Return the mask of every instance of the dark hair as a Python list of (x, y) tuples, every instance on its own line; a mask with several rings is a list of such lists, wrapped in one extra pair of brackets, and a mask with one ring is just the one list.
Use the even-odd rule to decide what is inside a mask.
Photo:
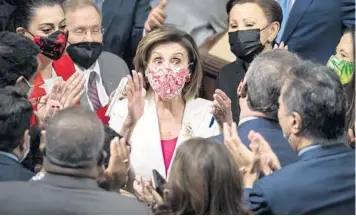
[(297, 66), (292, 77), (286, 83), (282, 91), (282, 100), (285, 106), (286, 113), (289, 114), (293, 112), (299, 113), (302, 119), (302, 131), (301, 136), (305, 137), (321, 144), (337, 141), (344, 140), (345, 131), (346, 99), (344, 90), (339, 78), (333, 70), (325, 66), (315, 64), (309, 61), (307, 61)]
[(194, 138), (187, 141), (178, 147), (166, 187), (169, 191), (168, 195), (164, 197), (165, 201), (165, 205), (159, 207), (156, 213), (161, 214), (211, 214), (222, 215), (233, 214), (237, 215), (242, 214), (248, 214), (248, 212), (244, 207), (242, 200), (243, 194), (243, 182), (238, 168), (225, 145), (221, 145), (213, 138)]
[(15, 85), (18, 78), (22, 75), (28, 82), (36, 72), (38, 64), (37, 61), (37, 56), (39, 53), (39, 48), (29, 39), (21, 35), (6, 31), (0, 32), (0, 88), (7, 86)]
[[(353, 129), (354, 131), (355, 123), (355, 76), (355, 61), (354, 63), (353, 73), (353, 77), (352, 81), (344, 86), (346, 92), (347, 100), (347, 104), (348, 106), (346, 116), (346, 124), (347, 128), (345, 129)], [(351, 33), (352, 37), (353, 55), (355, 59), (355, 28), (354, 26), (347, 29), (346, 29), (345, 33)]]
[(31, 104), (27, 99), (27, 95), (17, 89), (17, 88), (8, 86), (10, 87), (2, 88), (0, 90), (0, 151), (11, 152), (16, 148), (23, 142), (24, 136), (25, 131), (30, 128), (30, 123), (33, 112), (33, 108)]
[(263, 53), (256, 57), (249, 67), (245, 77), (247, 82), (248, 106), (251, 110), (261, 112), (267, 115), (271, 118), (277, 120), (278, 106), (278, 98), (279, 98), (281, 89), (291, 72), (291, 69), (302, 61), (297, 55), (285, 50), (276, 49)]
[(50, 7), (57, 6), (57, 5), (62, 7), (61, 5), (61, 1), (57, 0), (22, 0), (22, 1), (16, 4), (16, 8), (12, 13), (6, 26), (6, 30), (13, 32), (16, 32), (17, 27), (22, 27), (26, 29), (28, 29), (31, 21), (35, 14), (35, 10), (40, 8), (44, 6)]
[(263, 11), (266, 16), (269, 23), (276, 22), (277, 22), (281, 25), (283, 19), (283, 15), (282, 10), (279, 4), (276, 0), (229, 0), (227, 4), (226, 5), (226, 10), (228, 15), (229, 15), (233, 7), (238, 4), (253, 3), (257, 4)]
[(110, 156), (110, 146), (111, 142), (115, 137), (119, 137), (119, 134), (114, 131), (113, 129), (106, 125), (104, 125), (105, 138), (104, 139), (104, 146), (103, 148), (107, 154), (107, 156), (104, 160), (104, 164), (106, 168), (108, 165), (109, 160)]
[(92, 111), (84, 108), (76, 107), (71, 107), (61, 111), (49, 120), (46, 126), (46, 139), (45, 156), (50, 163), (62, 167), (75, 169), (96, 167), (99, 159), (102, 155), (104, 139), (104, 130), (101, 122)]

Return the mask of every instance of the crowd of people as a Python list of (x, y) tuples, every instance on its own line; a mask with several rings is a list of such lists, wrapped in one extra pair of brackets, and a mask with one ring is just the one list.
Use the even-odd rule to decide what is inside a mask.
[[(138, 214), (232, 214), (236, 215), (261, 214), (330, 214), (355, 215), (355, 4), (352, 0), (297, 1), (291, 0), (92, 0), (7, 0), (0, 3), (0, 214)], [(198, 97), (204, 76), (200, 49), (209, 39), (228, 31), (230, 49), (237, 59), (220, 69), (216, 82), (217, 87), (211, 101)]]

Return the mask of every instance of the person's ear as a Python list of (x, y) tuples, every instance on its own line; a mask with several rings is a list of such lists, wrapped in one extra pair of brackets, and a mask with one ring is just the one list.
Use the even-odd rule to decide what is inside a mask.
[(247, 83), (246, 79), (245, 79), (241, 81), (238, 86), (237, 91), (237, 95), (242, 98), (248, 97), (247, 96)]
[(291, 130), (291, 133), (296, 135), (301, 133), (302, 131), (302, 118), (300, 114), (296, 112), (292, 112), (292, 115), (291, 115), (293, 119)]
[(279, 32), (281, 26), (280, 25), (278, 22), (274, 22), (271, 24), (270, 31), (269, 29), (270, 33), (268, 38), (268, 42), (271, 43), (275, 40)]
[(18, 34), (22, 34), (21, 35), (25, 36), (26, 32), (26, 30), (22, 27), (17, 27), (16, 29), (16, 33)]
[(26, 131), (25, 129), (23, 141), (20, 146), (20, 150), (23, 151), (24, 151), (30, 148), (30, 141), (29, 130), (27, 129)]

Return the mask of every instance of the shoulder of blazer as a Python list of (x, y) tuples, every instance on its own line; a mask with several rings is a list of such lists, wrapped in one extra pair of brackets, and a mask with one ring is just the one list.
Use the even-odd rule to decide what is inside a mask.
[(98, 60), (99, 61), (99, 65), (103, 65), (99, 67), (104, 67), (105, 69), (109, 68), (111, 70), (120, 71), (120, 73), (118, 74), (125, 75), (131, 74), (130, 73), (129, 69), (125, 61), (120, 57), (115, 54), (108, 52), (103, 51)]
[(58, 60), (53, 61), (53, 68), (55, 69), (57, 76), (61, 76), (65, 81), (68, 80), (71, 75), (75, 73), (76, 70), (75, 69), (74, 63), (70, 57), (66, 54), (65, 54)]

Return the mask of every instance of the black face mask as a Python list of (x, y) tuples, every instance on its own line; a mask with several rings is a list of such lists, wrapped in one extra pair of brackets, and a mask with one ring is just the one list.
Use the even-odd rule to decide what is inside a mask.
[(85, 68), (86, 69), (90, 68), (97, 60), (101, 54), (103, 50), (103, 44), (98, 42), (79, 42), (81, 43), (71, 44), (67, 47), (67, 52), (73, 61), (81, 67)]
[(263, 29), (262, 30), (258, 29), (250, 29), (248, 30), (239, 30), (235, 32), (229, 32), (229, 40), (231, 52), (238, 58), (248, 63), (252, 62), (255, 56), (262, 52), (264, 48), (260, 40), (260, 33)]

